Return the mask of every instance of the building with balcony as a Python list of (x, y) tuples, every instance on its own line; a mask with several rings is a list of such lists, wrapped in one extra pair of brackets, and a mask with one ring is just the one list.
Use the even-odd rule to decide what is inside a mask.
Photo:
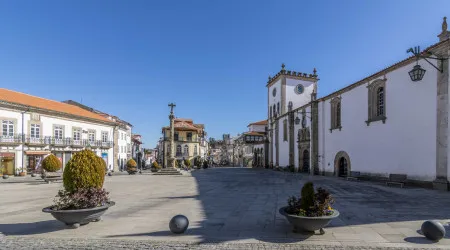
[(113, 138), (114, 145), (113, 150), (113, 166), (112, 166), (115, 171), (124, 171), (126, 168), (126, 161), (132, 158), (131, 151), (131, 138), (133, 125), (128, 122), (123, 120), (116, 116), (97, 110), (93, 108), (77, 102), (72, 100), (62, 101), (68, 104), (74, 105), (89, 111), (100, 115), (106, 118), (111, 121), (115, 122)]
[(238, 165), (244, 167), (254, 166), (261, 167), (265, 166), (265, 154), (266, 129), (268, 122), (267, 120), (264, 120), (252, 123), (247, 126), (249, 131), (243, 133), (237, 137), (234, 141), (234, 150)]
[(6, 89), (0, 89), (0, 120), (2, 127), (0, 138), (0, 167), (5, 174), (13, 175), (23, 171), (32, 172), (36, 170), (45, 156), (52, 153), (59, 157), (63, 168), (74, 153), (89, 147), (105, 160), (107, 167), (113, 163), (113, 133), (116, 123), (100, 115), (73, 105), (65, 103), (42, 98)]
[[(206, 140), (206, 135), (205, 128), (203, 124), (194, 124), (192, 119), (176, 118), (174, 120), (174, 128), (175, 156), (177, 160), (189, 159), (192, 161), (194, 157), (200, 157), (204, 159), (207, 157), (208, 148), (208, 144)], [(164, 151), (163, 160), (165, 167), (167, 164), (167, 159), (169, 150), (170, 132), (170, 127), (168, 126), (162, 128), (163, 140), (159, 142), (163, 144), (162, 148)]]

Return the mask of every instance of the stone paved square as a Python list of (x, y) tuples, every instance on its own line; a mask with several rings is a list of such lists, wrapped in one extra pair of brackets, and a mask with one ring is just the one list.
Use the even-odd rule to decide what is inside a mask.
[[(77, 229), (69, 229), (50, 215), (42, 212), (42, 208), (51, 205), (57, 190), (63, 187), (61, 183), (44, 184), (40, 182), (20, 183), (12, 183), (0, 182), (0, 232), (4, 235), (0, 241), (4, 241), (0, 249), (31, 248), (40, 242), (49, 242), (49, 250), (53, 244), (62, 244), (69, 248), (68, 243), (97, 242), (99, 248), (108, 242), (113, 248), (120, 246), (113, 242), (145, 242), (152, 245), (162, 241), (172, 244), (199, 243), (236, 244), (253, 248), (264, 245), (274, 248), (282, 243), (292, 247), (309, 246), (332, 246), (338, 249), (354, 246), (360, 249), (370, 247), (450, 248), (450, 232), (448, 224), (450, 220), (450, 193), (433, 190), (389, 187), (370, 182), (360, 182), (348, 181), (334, 177), (312, 176), (279, 172), (262, 169), (232, 168), (214, 168), (203, 170), (196, 170), (189, 174), (181, 176), (156, 176), (147, 174), (134, 176), (122, 175), (106, 177), (105, 186), (116, 205), (108, 210), (100, 222), (88, 224)], [(285, 218), (278, 213), (279, 208), (286, 205), (287, 198), (291, 195), (299, 195), (302, 185), (311, 179), (316, 187), (320, 186), (329, 190), (336, 200), (334, 207), (340, 211), (340, 217), (332, 222), (325, 230), (325, 235), (308, 235), (293, 233), (290, 225)], [(436, 218), (447, 228), (447, 237), (436, 243), (426, 240), (419, 232), (422, 221)], [(173, 216), (179, 214), (185, 214), (190, 220), (189, 230), (183, 235), (174, 235), (169, 231), (168, 223)]]

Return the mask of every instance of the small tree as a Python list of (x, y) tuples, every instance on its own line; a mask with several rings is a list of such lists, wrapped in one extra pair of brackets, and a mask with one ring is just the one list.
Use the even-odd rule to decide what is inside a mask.
[(137, 164), (133, 159), (131, 159), (129, 160), (128, 161), (126, 165), (127, 165), (127, 171), (132, 172), (138, 171), (137, 170), (136, 168)]
[(60, 161), (55, 155), (51, 154), (44, 158), (44, 159), (42, 163), (42, 167), (45, 171), (50, 172), (54, 172), (58, 171), (61, 167), (61, 163)]
[(152, 164), (152, 167), (157, 169), (161, 168), (161, 167), (155, 160)]
[(188, 168), (190, 168), (191, 164), (190, 160), (189, 159), (185, 159), (184, 161), (184, 165)]

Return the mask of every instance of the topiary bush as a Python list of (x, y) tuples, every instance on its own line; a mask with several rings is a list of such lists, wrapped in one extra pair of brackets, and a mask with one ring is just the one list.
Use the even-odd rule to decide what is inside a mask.
[(155, 160), (152, 164), (152, 167), (157, 169), (161, 168), (161, 167)]
[(312, 182), (309, 182), (305, 183), (301, 191), (301, 201), (300, 205), (301, 209), (305, 210), (305, 211), (309, 209), (313, 206), (314, 206), (314, 196), (315, 192), (314, 190), (314, 186)]
[(44, 158), (44, 159), (42, 162), (42, 167), (45, 171), (50, 172), (55, 172), (61, 169), (61, 163), (60, 161), (55, 155), (51, 154)]
[(100, 157), (96, 155), (93, 151), (86, 149), (79, 152), (75, 153), (66, 165), (63, 175), (63, 182), (65, 190), (70, 193), (73, 193), (80, 189), (85, 189), (94, 188), (101, 189), (103, 186), (105, 174), (106, 164), (104, 160)]
[(189, 159), (185, 159), (184, 161), (184, 165), (188, 168), (190, 168), (191, 164), (191, 161)]

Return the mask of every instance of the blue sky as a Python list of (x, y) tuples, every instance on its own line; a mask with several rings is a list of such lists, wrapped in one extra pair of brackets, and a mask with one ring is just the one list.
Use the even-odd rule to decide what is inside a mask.
[(0, 1), (0, 86), (6, 88), (56, 100), (72, 99), (120, 117), (134, 125), (134, 132), (144, 135), (145, 147), (154, 147), (161, 134), (161, 127), (168, 124), (169, 101), (177, 104), (175, 111), (177, 117), (192, 118), (195, 122), (205, 124), (209, 136), (219, 137), (224, 133), (236, 134), (247, 130), (248, 123), (266, 118), (267, 92), (266, 86), (267, 76), (279, 72), (281, 63), (285, 63), (288, 70), (312, 73), (313, 67), (318, 68), (320, 97), (361, 79), (407, 57), (406, 49), (419, 45), (424, 48), (438, 41), (443, 16), (450, 16), (450, 1), (387, 1), (362, 1), (358, 0), (328, 1), (268, 1), (264, 0), (182, 1), (85, 1), (33, 1)]

